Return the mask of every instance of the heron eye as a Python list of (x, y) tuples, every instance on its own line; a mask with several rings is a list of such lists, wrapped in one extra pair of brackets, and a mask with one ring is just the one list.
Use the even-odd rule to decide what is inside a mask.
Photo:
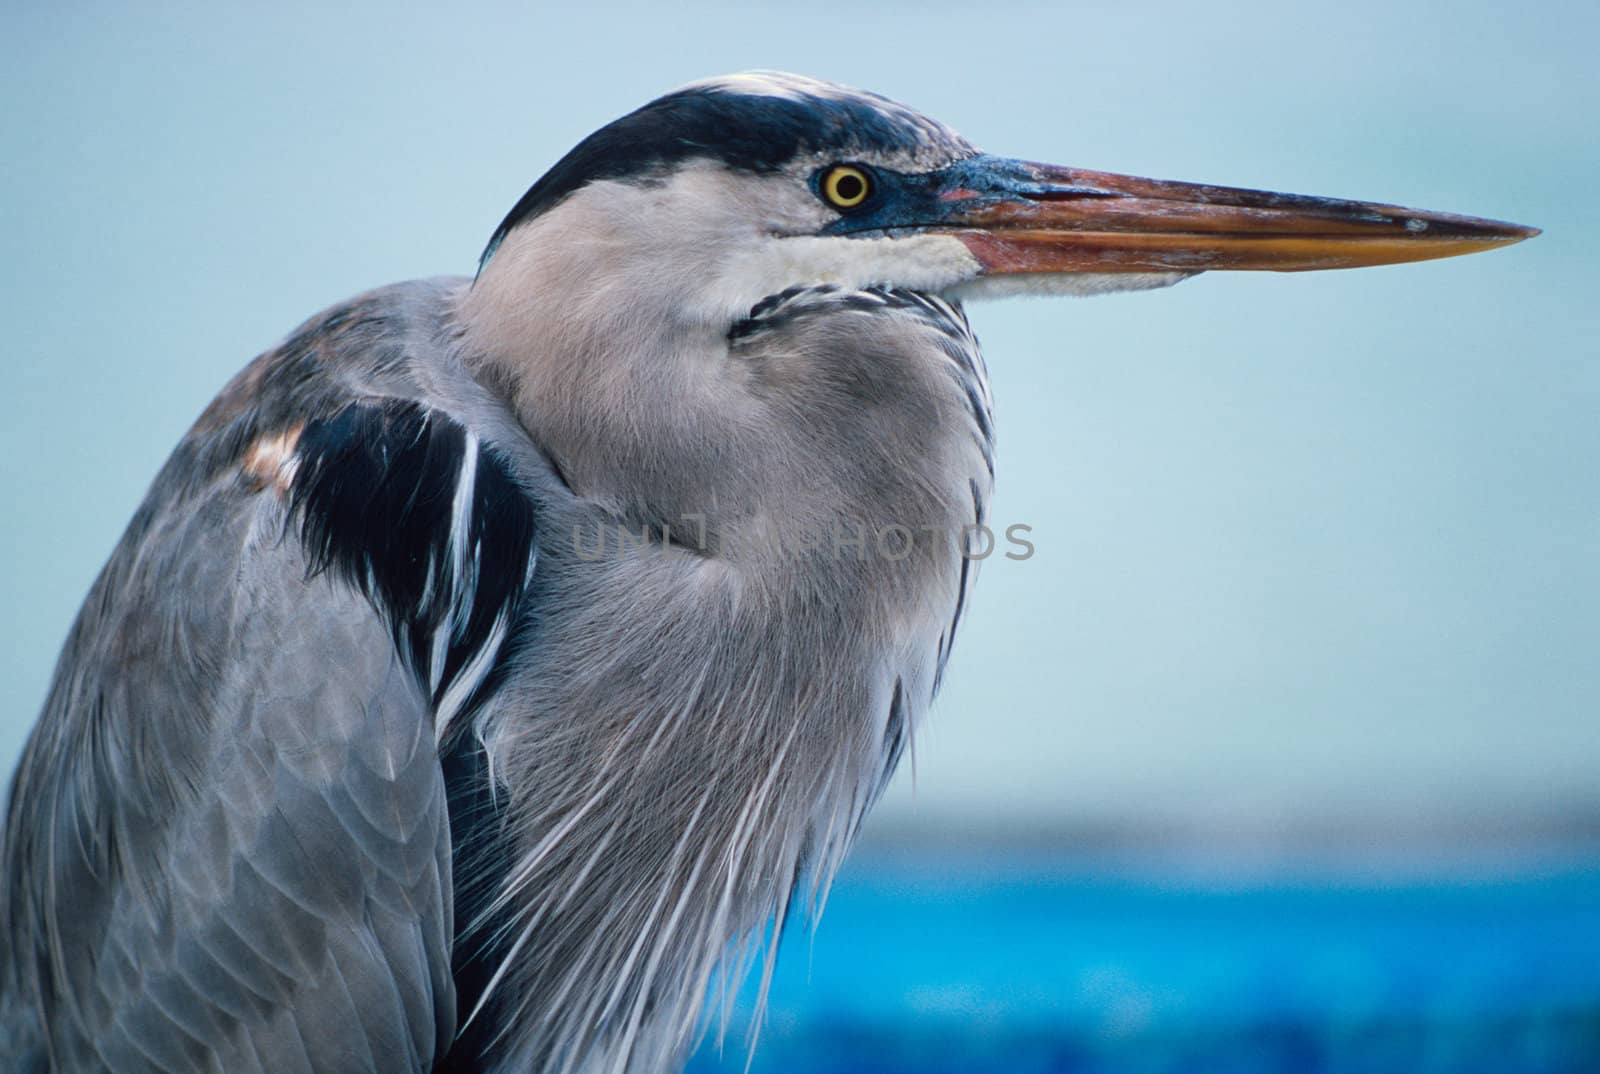
[(854, 208), (862, 204), (872, 193), (871, 180), (865, 172), (858, 168), (848, 165), (834, 165), (822, 177), (821, 188), (824, 198), (835, 207), (842, 209)]

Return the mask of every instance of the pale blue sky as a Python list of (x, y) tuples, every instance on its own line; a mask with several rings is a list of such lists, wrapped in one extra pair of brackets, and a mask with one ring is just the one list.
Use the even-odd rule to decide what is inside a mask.
[(1001, 446), (997, 520), (1032, 524), (1038, 553), (1030, 562), (989, 561), (938, 710), (918, 745), (918, 794), (903, 777), (881, 819), (941, 827), (960, 815), (1036, 821), (1373, 819), (1573, 813), (1600, 808), (1600, 242), (1594, 4), (992, 5), (799, 3), (478, 8), (282, 4), (249, 15), (206, 4), (137, 16), (125, 5), (8, 5), (0, 16), (0, 214), (9, 407), (0, 435), (4, 617), (0, 624), (0, 765), (10, 769), (75, 608), (169, 447), (229, 374), (311, 312), (363, 288), (410, 276), (469, 271), (489, 231), (525, 187), (585, 132), (680, 82), (732, 70), (773, 66), (860, 84), (924, 108), (994, 152), (1119, 171), (1388, 201), (1515, 220), (1547, 229), (1539, 240), (1485, 257), (1342, 274), (1205, 276), (1166, 293), (974, 306), (994, 378)]

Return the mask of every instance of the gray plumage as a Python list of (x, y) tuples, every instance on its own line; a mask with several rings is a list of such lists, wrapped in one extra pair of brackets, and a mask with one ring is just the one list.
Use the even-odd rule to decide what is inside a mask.
[[(1003, 273), (1072, 293), (1170, 284), (1197, 270), (1192, 259), (1086, 270), (983, 245), (972, 214), (1114, 196), (1035, 166), (987, 157), (937, 123), (876, 96), (791, 76), (760, 75), (699, 84), (659, 100), (590, 137), (534, 186), (494, 236), (477, 277), (405, 283), (360, 296), (311, 320), (227, 385), (171, 456), (86, 600), (11, 788), (0, 893), (0, 1061), (21, 1072), (668, 1071), (683, 1063), (711, 1011), (748, 969), (763, 935), (775, 937), (824, 893), (934, 694), (975, 572), (966, 541), (984, 519), (993, 476), (992, 419), (983, 362), (957, 299)], [(827, 185), (842, 162), (870, 197)]]
[[(742, 944), (824, 889), (930, 691), (950, 637), (963, 569), (952, 535), (981, 517), (989, 485), (987, 396), (976, 348), (957, 308), (917, 295), (816, 286), (781, 296), (759, 313), (665, 346), (644, 318), (633, 331), (591, 321), (595, 339), (540, 341), (557, 373), (644, 362), (565, 422), (520, 417), (471, 327), (471, 280), (442, 280), (387, 288), (321, 315), (244, 372), (207, 411), (164, 470), (87, 602), (15, 784), (7, 838), (8, 1032), (64, 1070), (430, 1070), (475, 1010), (460, 1006), (449, 969), (452, 937), (489, 967), (474, 997), (485, 1069), (661, 1070), (682, 1059), (700, 1022), (702, 996), (729, 943)], [(492, 700), (440, 715), (437, 660), (409, 660), (375, 584), (328, 567), (306, 541), (294, 486), (312, 477), (300, 448), (313, 429), (358, 408), (401, 405), (459, 427), (531, 503), (537, 522), (519, 624), (484, 640), (504, 669)], [(496, 829), (477, 876), (454, 876), (437, 738), (445, 751), (482, 751), (482, 825)], [(910, 554), (890, 561), (849, 543), (890, 523), (923, 527)], [(741, 371), (739, 384), (687, 385), (714, 347)], [(471, 523), (450, 518), (433, 573), (474, 592), (446, 546)], [(680, 412), (642, 415), (628, 395), (652, 375), (664, 381), (650, 405)], [(475, 891), (472, 918), (453, 916), (452, 889)], [(455, 499), (464, 472), (418, 494)], [(720, 428), (681, 444), (666, 438), (701, 422)], [(588, 428), (612, 420), (650, 425), (631, 433)], [(484, 272), (519, 257), (513, 236)], [(552, 238), (550, 253), (565, 260), (575, 243)]]

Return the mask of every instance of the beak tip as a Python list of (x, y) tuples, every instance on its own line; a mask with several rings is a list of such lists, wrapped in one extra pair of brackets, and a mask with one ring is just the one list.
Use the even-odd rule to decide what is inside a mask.
[(1467, 218), (1468, 222), (1476, 225), (1477, 229), (1488, 236), (1511, 243), (1519, 242), (1542, 234), (1542, 229), (1499, 220)]
[(1407, 209), (1402, 211), (1406, 228), (1415, 238), (1423, 240), (1448, 237), (1470, 240), (1485, 240), (1510, 244), (1537, 236), (1542, 233), (1541, 229), (1500, 220), (1443, 213), (1432, 213)]
[(1489, 230), (1492, 245), (1484, 248), (1503, 247), (1510, 246), (1538, 236), (1542, 233), (1542, 229), (1533, 227), (1497, 221), (1493, 221)]

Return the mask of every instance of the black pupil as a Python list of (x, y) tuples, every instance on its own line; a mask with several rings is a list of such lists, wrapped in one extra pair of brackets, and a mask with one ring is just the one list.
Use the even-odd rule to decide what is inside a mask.
[(865, 184), (862, 178), (856, 174), (846, 173), (837, 178), (835, 184), (835, 192), (839, 199), (846, 201), (853, 201), (865, 194)]

